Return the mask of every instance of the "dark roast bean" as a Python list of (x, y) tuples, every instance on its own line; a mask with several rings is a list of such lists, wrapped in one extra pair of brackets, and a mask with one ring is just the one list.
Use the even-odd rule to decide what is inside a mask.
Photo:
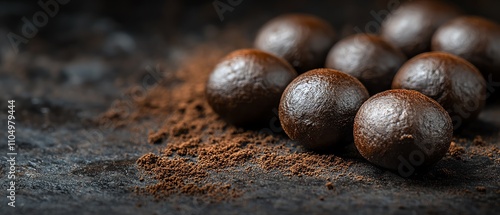
[(406, 3), (397, 9), (382, 23), (381, 36), (402, 50), (408, 57), (412, 57), (418, 54), (425, 52), (430, 51), (432, 37), (437, 28), (449, 20), (457, 16), (461, 13), (453, 6), (437, 1), (423, 0), (425, 1), (414, 1)]
[(491, 80), (500, 81), (500, 25), (486, 19), (478, 17), (466, 16), (454, 19), (446, 24), (439, 28), (433, 38), (432, 45), (433, 50), (448, 52), (461, 57), (469, 61), (477, 67), (487, 80)]
[(296, 69), (299, 74), (315, 68), (319, 68), (324, 66), (325, 59), (328, 51), (334, 43), (335, 33), (332, 27), (325, 21), (313, 15), (301, 14), (290, 14), (277, 17), (265, 24), (259, 31), (255, 41), (255, 47), (274, 54), (285, 59)]
[(331, 49), (327, 57), (326, 63), (326, 67), (338, 70), (346, 73), (355, 77), (362, 82), (372, 95), (391, 88), (392, 79), (400, 67), (406, 60), (406, 56), (399, 50), (378, 36), (367, 34), (357, 34), (341, 40)]
[(403, 65), (394, 78), (392, 86), (395, 89), (409, 89), (418, 91), (435, 100), (443, 106), (449, 113), (452, 118), (455, 129), (476, 119), (485, 103), (486, 98), (486, 82), (477, 68), (467, 61), (457, 56), (442, 52), (430, 52), (418, 55), (407, 62)]
[(216, 113), (229, 122), (238, 125), (248, 125), (260, 123), (270, 119), (273, 115), (273, 108), (277, 108), (283, 91), (286, 87), (297, 75), (293, 68), (284, 60), (268, 53), (259, 50), (247, 49), (235, 51), (231, 53), (219, 62), (219, 63), (214, 69), (208, 80), (206, 87), (206, 94), (208, 102)]
[(416, 91), (399, 89), (385, 91), (375, 95), (369, 99), (362, 105), (357, 114), (354, 123), (354, 138), (355, 146), (363, 157), (372, 163), (385, 168), (398, 171), (402, 176), (407, 177), (412, 175), (415, 171), (424, 169), (438, 162), (447, 152), (452, 139), (453, 129), (451, 120), (448, 114), (437, 102), (422, 94)]
[(365, 87), (355, 78), (340, 71), (329, 69), (315, 69), (301, 75), (291, 82), (284, 92), (280, 102), (279, 111), (279, 116), (283, 129), (292, 140), (295, 140), (307, 148), (318, 151), (328, 151), (334, 148), (345, 145), (348, 140), (352, 140), (352, 129), (354, 117), (358, 109), (365, 100), (368, 99), (369, 95)]

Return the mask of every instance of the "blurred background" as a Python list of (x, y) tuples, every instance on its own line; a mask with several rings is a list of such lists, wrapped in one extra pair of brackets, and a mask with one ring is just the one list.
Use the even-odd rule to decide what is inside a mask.
[[(388, 5), (396, 5), (412, 0), (363, 0), (341, 1), (337, 0), (325, 1), (314, 0), (276, 1), (234, 0), (217, 0), (165, 1), (160, 0), (140, 1), (127, 0), (119, 1), (104, 1), (92, 0), (88, 1), (74, 0), (63, 0), (69, 3), (60, 6), (57, 15), (51, 17), (47, 25), (40, 30), (38, 37), (45, 39), (54, 44), (67, 45), (76, 39), (94, 33), (104, 33), (108, 31), (120, 30), (146, 36), (161, 34), (163, 38), (170, 39), (176, 36), (189, 34), (200, 35), (209, 28), (219, 28), (231, 25), (247, 24), (250, 38), (257, 28), (272, 17), (289, 12), (302, 12), (315, 14), (329, 21), (340, 32), (349, 33), (357, 26), (363, 29), (366, 24), (372, 21), (379, 21), (370, 12), (388, 11)], [(43, 0), (39, 1), (21, 0), (5, 0), (0, 2), (0, 23), (3, 31), (10, 31), (19, 32), (23, 24), (22, 17), (26, 16), (30, 20), (36, 12), (42, 9), (38, 3), (57, 2), (56, 0)], [(500, 21), (498, 10), (500, 2), (495, 0), (478, 0), (474, 1), (462, 0), (449, 1), (458, 6), (468, 14), (481, 15), (496, 21)], [(224, 13), (218, 14), (214, 5), (227, 9)]]
[[(51, 0), (2, 0), (0, 5), (0, 85), (3, 92), (0, 99), (10, 97), (25, 98), (28, 104), (37, 106), (33, 110), (36, 114), (47, 115), (39, 107), (49, 104), (70, 109), (92, 108), (98, 112), (106, 109), (111, 101), (124, 95), (124, 91), (133, 86), (140, 85), (153, 72), (158, 81), (168, 72), (176, 70), (179, 63), (196, 47), (206, 42), (216, 41), (220, 44), (227, 44), (224, 51), (251, 46), (257, 31), (266, 21), (280, 14), (294, 12), (312, 13), (327, 20), (335, 27), (339, 38), (361, 31), (375, 32), (389, 10), (409, 0), (362, 0), (342, 1), (338, 0), (324, 1), (299, 0), (291, 1), (219, 0), (168, 1), (154, 0), (145, 1)], [(468, 14), (479, 15), (500, 22), (500, 0), (457, 0), (449, 3), (455, 4)], [(62, 120), (72, 117), (54, 114)], [(229, 31), (232, 36), (227, 36)]]

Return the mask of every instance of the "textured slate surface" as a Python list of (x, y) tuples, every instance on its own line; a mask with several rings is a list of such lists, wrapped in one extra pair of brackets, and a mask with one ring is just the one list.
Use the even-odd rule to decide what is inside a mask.
[[(426, 176), (409, 180), (375, 167), (361, 160), (348, 171), (378, 179), (368, 183), (348, 180), (334, 181), (334, 190), (325, 189), (325, 181), (310, 177), (287, 177), (278, 172), (255, 172), (258, 178), (238, 168), (214, 175), (213, 180), (226, 180), (245, 192), (242, 197), (230, 201), (211, 203), (188, 196), (174, 196), (164, 201), (156, 201), (150, 196), (137, 195), (133, 191), (133, 186), (143, 186), (153, 182), (146, 180), (141, 182), (135, 164), (135, 159), (148, 152), (156, 152), (164, 146), (146, 144), (146, 131), (131, 132), (126, 128), (117, 129), (97, 127), (88, 121), (109, 108), (112, 100), (126, 95), (126, 89), (139, 84), (147, 74), (146, 65), (154, 66), (159, 62), (172, 65), (183, 56), (184, 50), (197, 44), (206, 34), (189, 33), (181, 43), (166, 43), (161, 36), (135, 32), (131, 33), (137, 44), (134, 54), (115, 55), (102, 49), (108, 35), (121, 31), (121, 27), (114, 27), (104, 20), (74, 15), (65, 20), (56, 17), (45, 32), (36, 37), (19, 53), (12, 54), (8, 43), (2, 42), (2, 64), (0, 74), (0, 138), (6, 140), (7, 99), (16, 99), (17, 169), (16, 208), (6, 207), (7, 167), (6, 159), (7, 147), (5, 140), (0, 149), (0, 183), (1, 187), (0, 214), (237, 214), (302, 214), (308, 212), (323, 214), (370, 214), (374, 213), (393, 214), (495, 214), (500, 208), (500, 164), (485, 156), (475, 156), (461, 160), (449, 159), (443, 160)], [(489, 106), (480, 116), (480, 120), (459, 135), (468, 140), (464, 145), (471, 145), (475, 135), (480, 135), (490, 143), (500, 148), (500, 106), (498, 102)], [(346, 12), (337, 16), (347, 19), (359, 13), (362, 18), (355, 23), (360, 26), (370, 20), (369, 11), (373, 8), (384, 8), (382, 1), (365, 5), (357, 0), (350, 8), (351, 14)], [(262, 4), (244, 2), (233, 12), (227, 15), (226, 19), (245, 20)], [(110, 30), (100, 34), (93, 32), (86, 34), (75, 25), (71, 30), (62, 30), (65, 22), (77, 22), (77, 19), (89, 26), (104, 25)], [(303, 6), (304, 2), (300, 1), (294, 6), (290, 6), (283, 11), (316, 11), (323, 13), (329, 12), (319, 5)], [(98, 72), (90, 75), (84, 72), (67, 72), (68, 66), (80, 62)], [(211, 2), (203, 2), (193, 11), (184, 13), (195, 14), (201, 11), (209, 11), (211, 19), (218, 19), (211, 9)], [(269, 5), (263, 18), (277, 13), (275, 4)], [(191, 24), (204, 23), (195, 16)], [(485, 186), (486, 192), (477, 191), (476, 186)], [(333, 22), (338, 26), (342, 23), (340, 18)], [(485, 14), (493, 14), (485, 5)], [(257, 21), (249, 24), (254, 27), (261, 23)], [(181, 21), (182, 25), (190, 25), (189, 21)], [(71, 41), (56, 38), (77, 38)], [(23, 9), (22, 14), (34, 14)], [(442, 169), (450, 170), (444, 175)], [(332, 172), (332, 177), (339, 173)], [(64, 41), (59, 44), (53, 41)]]

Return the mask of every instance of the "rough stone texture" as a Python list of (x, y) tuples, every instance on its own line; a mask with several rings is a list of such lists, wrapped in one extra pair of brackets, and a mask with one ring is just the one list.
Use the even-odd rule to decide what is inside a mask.
[[(309, 176), (287, 176), (278, 171), (264, 171), (257, 168), (250, 174), (241, 166), (210, 174), (210, 180), (228, 182), (244, 192), (241, 197), (216, 203), (186, 195), (174, 195), (158, 201), (153, 196), (134, 193), (134, 188), (155, 183), (147, 178), (142, 181), (134, 161), (148, 152), (158, 153), (165, 144), (147, 144), (148, 132), (159, 127), (158, 119), (143, 119), (141, 128), (130, 129), (130, 125), (97, 126), (92, 120), (108, 109), (114, 99), (133, 99), (135, 94), (143, 93), (156, 82), (143, 80), (162, 80), (178, 67), (176, 62), (189, 54), (190, 49), (205, 40), (217, 38), (223, 32), (231, 34), (230, 28), (215, 26), (204, 28), (196, 33), (187, 33), (181, 39), (168, 42), (156, 34), (131, 34), (136, 40), (135, 55), (126, 54), (110, 58), (99, 52), (106, 37), (97, 33), (82, 31), (89, 35), (79, 38), (58, 28), (60, 20), (54, 20), (47, 30), (33, 39), (17, 54), (11, 53), (9, 43), (3, 43), (0, 76), (0, 138), (6, 139), (7, 99), (16, 99), (16, 130), (18, 151), (16, 208), (7, 207), (6, 190), (7, 184), (6, 141), (0, 146), (0, 183), (1, 189), (0, 214), (288, 214), (320, 213), (357, 214), (424, 214), (496, 214), (500, 206), (500, 105), (494, 101), (486, 107), (477, 121), (459, 133), (451, 147), (450, 154), (427, 174), (411, 179), (404, 179), (393, 173), (377, 168), (349, 152), (341, 156), (353, 163), (346, 172), (331, 172), (320, 178)], [(107, 66), (97, 79), (75, 83), (63, 77), (63, 67), (97, 57)], [(251, 10), (262, 9), (261, 5), (245, 1), (231, 13), (227, 13), (226, 20), (251, 18)], [(348, 35), (354, 25), (362, 27), (371, 20), (369, 10), (386, 7), (384, 2), (376, 2), (357, 11), (363, 18), (354, 24), (345, 23)], [(330, 10), (316, 4), (305, 7), (307, 1), (298, 1), (297, 5), (287, 7), (284, 11), (303, 9), (307, 12), (330, 14)], [(185, 15), (206, 11), (218, 21), (210, 1)], [(488, 7), (463, 7), (468, 8), (485, 8), (487, 15), (495, 16), (497, 2), (492, 0)], [(250, 30), (238, 29), (245, 34), (262, 24), (265, 20), (242, 22), (248, 24)], [(173, 78), (164, 85), (174, 85), (179, 83)], [(344, 15), (343, 19), (352, 19), (356, 13)], [(86, 22), (93, 18), (81, 17), (74, 19)], [(64, 37), (78, 42), (60, 39), (58, 44), (50, 42)], [(266, 11), (276, 10), (276, 6), (269, 4)], [(336, 19), (334, 26), (341, 26), (342, 19)], [(32, 14), (29, 9), (18, 13)], [(274, 16), (274, 12), (263, 16), (268, 18)], [(159, 64), (162, 72), (154, 72)], [(321, 178), (337, 178), (330, 182)], [(353, 177), (342, 177), (348, 173)], [(351, 5), (351, 10), (358, 10)], [(239, 44), (234, 49), (244, 46)]]

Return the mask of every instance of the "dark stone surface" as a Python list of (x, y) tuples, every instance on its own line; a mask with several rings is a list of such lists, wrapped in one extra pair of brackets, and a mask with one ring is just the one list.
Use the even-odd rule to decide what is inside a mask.
[[(442, 160), (428, 174), (412, 179), (405, 179), (356, 158), (349, 158), (355, 163), (344, 173), (331, 171), (331, 178), (348, 173), (374, 178), (374, 180), (353, 180), (343, 177), (333, 181), (334, 190), (326, 189), (325, 181), (312, 177), (290, 177), (274, 171), (262, 172), (257, 169), (251, 174), (244, 171), (244, 167), (232, 169), (211, 175), (211, 180), (226, 181), (246, 192), (239, 198), (214, 204), (191, 196), (172, 196), (165, 200), (154, 201), (153, 197), (135, 194), (132, 188), (153, 183), (149, 180), (139, 181), (140, 176), (134, 161), (145, 153), (158, 151), (165, 146), (146, 144), (148, 129), (159, 125), (152, 124), (140, 131), (131, 131), (127, 128), (98, 127), (90, 121), (108, 108), (114, 99), (130, 96), (127, 89), (133, 86), (144, 86), (145, 77), (151, 75), (149, 67), (163, 66), (166, 75), (176, 68), (176, 62), (188, 53), (189, 48), (199, 43), (201, 38), (211, 38), (210, 28), (198, 28), (204, 21), (198, 15), (206, 12), (208, 23), (216, 23), (215, 38), (221, 27), (236, 22), (247, 23), (250, 34), (270, 17), (284, 11), (316, 12), (323, 15), (338, 11), (337, 15), (328, 18), (336, 27), (346, 25), (343, 36), (352, 32), (353, 25), (363, 27), (371, 20), (370, 11), (386, 8), (386, 1), (362, 1), (358, 0), (328, 8), (318, 2), (298, 1), (294, 4), (256, 3), (245, 1), (231, 13), (227, 13), (226, 22), (220, 23), (210, 1), (200, 1), (189, 10), (187, 5), (173, 3), (168, 6), (183, 8), (182, 13), (172, 8), (165, 9), (167, 23), (175, 23), (174, 29), (190, 26), (181, 40), (172, 40), (175, 31), (166, 31), (168, 35), (131, 32), (136, 44), (133, 55), (125, 54), (111, 57), (102, 51), (102, 45), (112, 32), (77, 28), (97, 23), (113, 26), (121, 26), (131, 20), (136, 24), (141, 23), (136, 13), (127, 18), (121, 7), (144, 8), (127, 1), (116, 8), (110, 3), (101, 3), (98, 15), (110, 12), (111, 22), (90, 16), (71, 15), (80, 22), (71, 32), (59, 27), (69, 20), (64, 12), (35, 37), (17, 54), (11, 52), (9, 43), (1, 42), (0, 91), (0, 139), (6, 140), (7, 123), (7, 100), (16, 99), (17, 172), (16, 187), (16, 208), (7, 207), (6, 189), (7, 183), (6, 141), (0, 145), (0, 214), (302, 214), (307, 213), (332, 214), (496, 214), (500, 208), (500, 168), (498, 152), (491, 158), (481, 155), (464, 157), (460, 160), (449, 158)], [(465, 146), (471, 146), (474, 137), (479, 134), (491, 144), (500, 146), (500, 107), (499, 102), (488, 105), (476, 121), (458, 135), (466, 139)], [(82, 82), (66, 77), (63, 68), (72, 64), (99, 58), (106, 66), (98, 78), (82, 76)], [(15, 5), (16, 11), (0, 12), (6, 26), (20, 26), (20, 17), (32, 15), (37, 8), (22, 9), (24, 4), (5, 1), (2, 5)], [(483, 14), (498, 21), (497, 1), (490, 1), (473, 8), (471, 2), (461, 3), (475, 13), (484, 10)], [(70, 12), (80, 9), (84, 11), (90, 10), (92, 4), (73, 1), (67, 6)], [(253, 13), (257, 9), (264, 14), (252, 22), (245, 22)], [(478, 192), (476, 186), (484, 186), (486, 192)], [(350, 24), (344, 20), (356, 20)], [(15, 33), (20, 29), (11, 28)]]

